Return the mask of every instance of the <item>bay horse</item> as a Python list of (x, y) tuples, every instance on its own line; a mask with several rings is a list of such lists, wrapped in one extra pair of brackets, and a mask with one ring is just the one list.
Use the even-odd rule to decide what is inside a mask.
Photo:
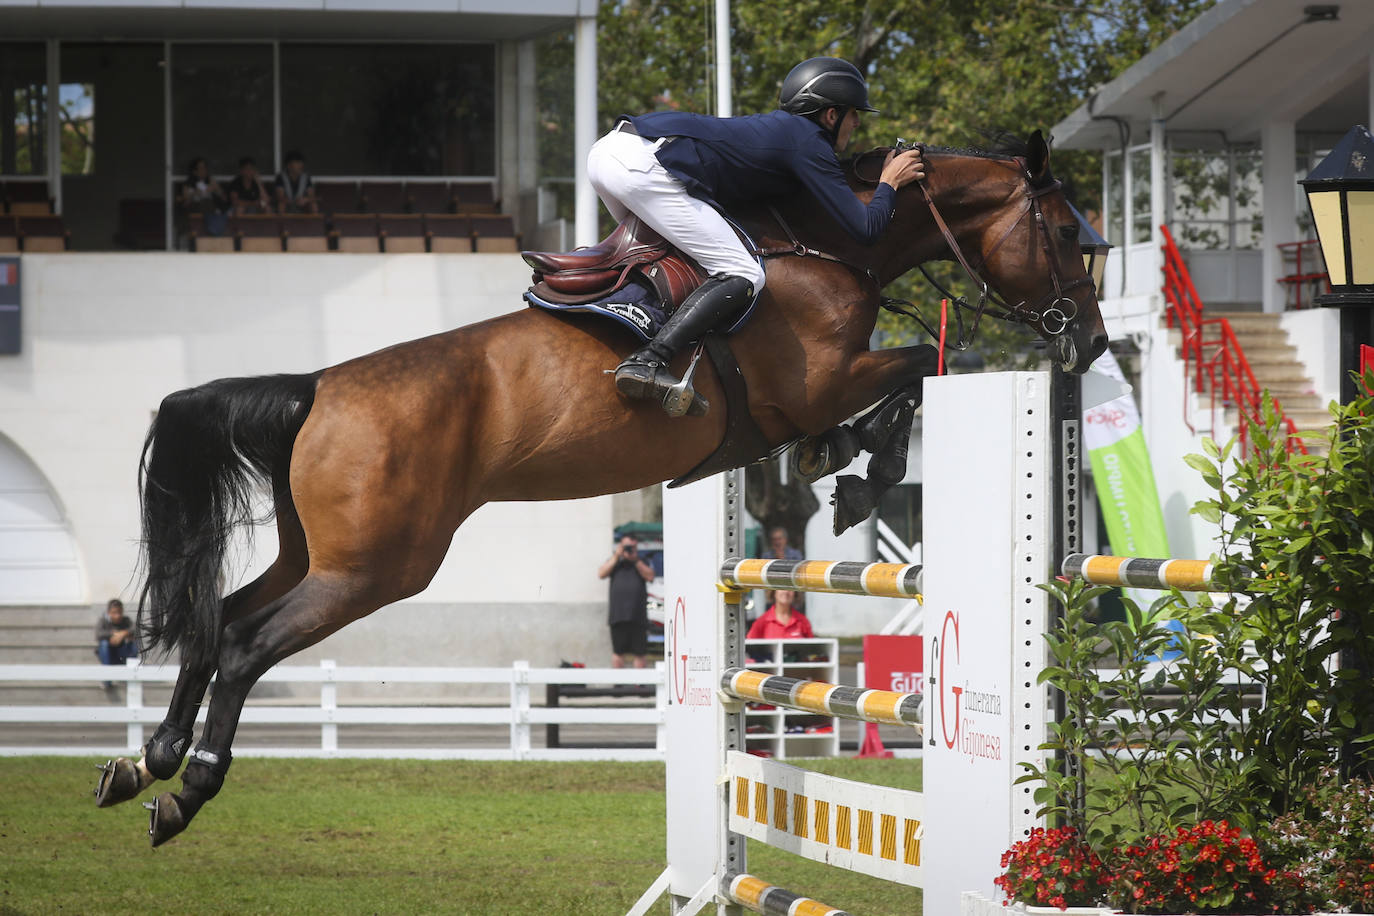
[[(223, 784), (242, 707), (251, 687), (271, 666), (381, 607), (419, 593), (433, 578), (459, 525), (484, 502), (583, 498), (644, 487), (687, 473), (715, 449), (725, 430), (724, 408), (699, 417), (670, 418), (655, 404), (625, 401), (606, 375), (635, 345), (627, 330), (610, 323), (528, 309), (391, 347), (312, 374), (218, 380), (167, 396), (149, 430), (140, 467), (145, 582), (139, 614), (152, 648), (180, 651), (180, 672), (166, 716), (135, 762), (123, 757), (105, 764), (96, 794), (101, 807), (132, 799), (159, 779), (174, 777), (188, 751), (196, 716), (212, 675), (218, 677), (199, 744), (190, 753), (179, 793), (164, 792), (149, 804), (154, 847), (176, 836)], [(925, 183), (902, 188), (890, 226), (878, 245), (861, 248), (809, 200), (795, 199), (738, 215), (762, 247), (787, 247), (802, 238), (814, 256), (772, 257), (757, 312), (729, 339), (748, 385), (748, 409), (771, 446), (821, 434), (896, 391), (918, 402), (921, 379), (936, 372), (937, 353), (930, 345), (871, 351), (882, 286), (928, 260), (965, 258), (1048, 341), (1052, 357), (1065, 368), (1082, 373), (1108, 343), (1095, 294), (1079, 254), (1077, 221), (1049, 171), (1049, 148), (1037, 131), (1017, 156), (930, 148)], [(259, 578), (221, 599), (227, 541), (236, 526), (253, 523), (254, 493), (269, 487), (275, 510), (280, 555)], [(695, 383), (712, 404), (724, 405), (719, 377), (703, 365)], [(850, 163), (851, 184), (864, 199), (872, 192)], [(955, 243), (953, 251), (928, 200), (935, 203)], [(673, 368), (681, 376), (688, 353)]]

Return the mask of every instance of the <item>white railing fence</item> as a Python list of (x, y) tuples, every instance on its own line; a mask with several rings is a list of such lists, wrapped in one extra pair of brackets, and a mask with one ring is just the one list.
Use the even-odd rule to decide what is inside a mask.
[[(319, 683), (319, 705), (245, 705), (240, 722), (285, 725), (320, 725), (319, 746), (235, 748), (235, 756), (538, 760), (663, 760), (666, 695), (663, 664), (643, 669), (532, 668), (522, 660), (507, 668), (407, 667), (341, 667), (326, 659), (317, 666), (280, 666), (267, 671), (262, 682)], [(68, 686), (109, 681), (123, 682), (128, 689), (124, 705), (80, 706), (44, 705), (0, 706), (0, 723), (55, 724), (126, 724), (126, 747), (0, 745), (0, 756), (122, 754), (143, 746), (146, 726), (157, 726), (166, 714), (165, 706), (144, 706), (144, 684), (174, 684), (180, 671), (175, 665), (143, 665), (132, 659), (126, 667), (95, 665), (0, 665), (0, 682), (48, 683)], [(339, 725), (507, 725), (509, 730), (509, 747), (435, 747), (339, 748)], [(342, 683), (505, 685), (510, 689), (508, 705), (339, 706), (336, 686)], [(595, 747), (532, 748), (531, 726), (550, 725), (653, 725), (656, 736), (653, 748)], [(654, 707), (604, 706), (536, 706), (531, 703), (531, 686), (552, 684), (592, 687), (636, 685), (654, 688)], [(196, 721), (204, 723), (207, 710), (202, 706)]]

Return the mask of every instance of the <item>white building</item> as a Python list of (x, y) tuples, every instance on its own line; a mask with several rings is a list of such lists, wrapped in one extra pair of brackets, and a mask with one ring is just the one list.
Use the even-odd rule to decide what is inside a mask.
[[(22, 326), (19, 353), (0, 359), (0, 607), (99, 604), (113, 596), (133, 599), (139, 526), (135, 476), (147, 423), (165, 394), (219, 377), (314, 370), (392, 344), (520, 308), (529, 271), (515, 254), (192, 254), (174, 250), (114, 252), (122, 199), (162, 201), (166, 249), (175, 246), (172, 195), (191, 155), (210, 156), (215, 174), (231, 173), (239, 155), (254, 155), (269, 179), (291, 147), (303, 147), (316, 178), (446, 181), (487, 186), (532, 245), (549, 233), (541, 221), (537, 164), (535, 42), (552, 33), (573, 37), (577, 162), (595, 137), (595, 1), (591, 0), (323, 0), (138, 3), (94, 0), (81, 4), (7, 2), (0, 14), (0, 100), (0, 147), (0, 182), (43, 185), (73, 237), (70, 252), (19, 255)], [(426, 592), (342, 631), (306, 657), (498, 666), (519, 657), (554, 666), (563, 658), (604, 665), (610, 655), (605, 620), (606, 587), (595, 571), (610, 549), (613, 499), (487, 506), (461, 527), (445, 564)], [(91, 142), (73, 162), (73, 134), (45, 105), (53, 97), (67, 102)], [(264, 565), (276, 539), (269, 530), (245, 559), (245, 573)], [(429, 138), (428, 103), (457, 131)], [(579, 211), (593, 235), (595, 197), (587, 186)]]

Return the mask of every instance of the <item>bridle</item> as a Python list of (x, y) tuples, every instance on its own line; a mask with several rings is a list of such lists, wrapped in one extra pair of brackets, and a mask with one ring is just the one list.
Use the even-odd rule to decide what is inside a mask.
[[(1070, 291), (1093, 282), (1088, 276), (1066, 283), (1062, 281), (1062, 266), (1051, 241), (1041, 202), (1042, 198), (1061, 189), (1061, 183), (1057, 179), (1036, 188), (1025, 157), (1013, 157), (1011, 161), (1024, 182), (1025, 207), (982, 258), (980, 264), (983, 268), (1029, 214), (1033, 216), (1049, 269), (1053, 288), (1031, 306), (1024, 300), (1015, 304), (1009, 303), (993, 290), (965, 254), (940, 212), (923, 179), (917, 184), (939, 230), (964, 272), (980, 291), (977, 306), (970, 305), (965, 297), (954, 295), (921, 265), (919, 269), (928, 282), (954, 305), (959, 338), (947, 346), (962, 351), (972, 343), (984, 312), (1000, 319), (1033, 327), (1038, 324), (1046, 338), (1053, 338), (1065, 333), (1078, 315), (1078, 303), (1066, 294)], [(915, 319), (931, 336), (938, 336), (916, 309), (915, 305), (905, 300), (883, 297), (882, 307)], [(965, 333), (962, 310), (973, 310), (973, 326)], [(899, 142), (897, 149), (924, 149), (919, 145), (905, 146)]]

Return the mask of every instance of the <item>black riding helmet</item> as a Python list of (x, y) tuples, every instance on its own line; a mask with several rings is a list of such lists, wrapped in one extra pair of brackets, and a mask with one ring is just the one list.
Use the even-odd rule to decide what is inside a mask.
[(828, 108), (855, 109), (867, 112), (878, 112), (868, 104), (868, 84), (856, 66), (839, 58), (817, 57), (805, 61), (793, 68), (783, 81), (779, 99), (779, 108), (790, 113), (806, 116), (814, 116)]

